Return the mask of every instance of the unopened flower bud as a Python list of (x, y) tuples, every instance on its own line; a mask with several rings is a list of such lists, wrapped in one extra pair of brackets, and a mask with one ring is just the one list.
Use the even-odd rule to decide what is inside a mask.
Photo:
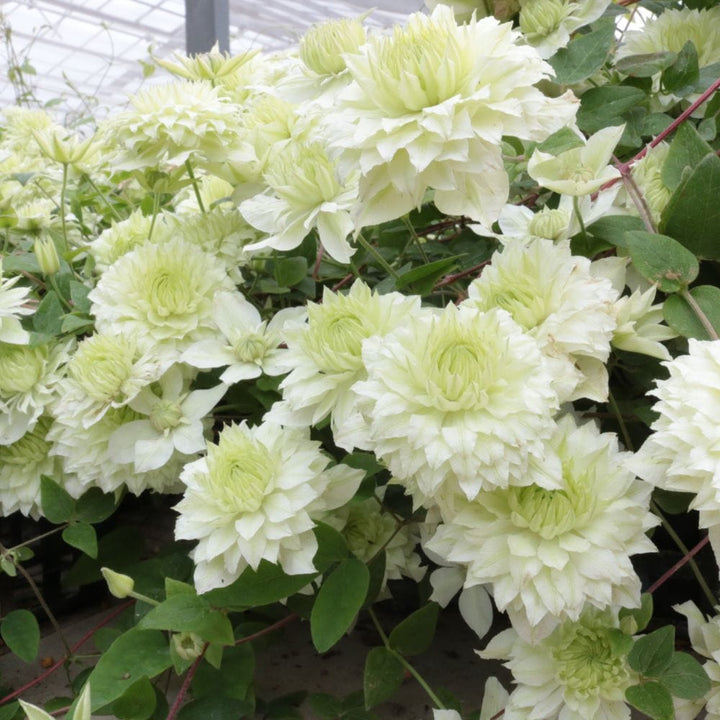
[(519, 19), (522, 32), (529, 37), (545, 37), (558, 28), (564, 17), (565, 11), (565, 4), (560, 0), (527, 0), (521, 7)]
[(118, 573), (108, 568), (102, 567), (101, 572), (108, 586), (110, 593), (115, 597), (122, 599), (129, 597), (134, 592), (134, 580), (130, 577), (126, 575)]
[(559, 239), (567, 230), (570, 218), (566, 211), (559, 209), (551, 209), (546, 207), (539, 211), (533, 218), (529, 224), (529, 232), (534, 236), (555, 240)]
[(300, 57), (307, 67), (321, 75), (335, 75), (345, 70), (346, 64), (342, 54), (356, 52), (366, 39), (365, 31), (359, 18), (333, 20), (321, 23), (310, 28), (300, 42)]
[(59, 258), (55, 244), (51, 238), (47, 237), (43, 238), (38, 238), (35, 242), (33, 248), (36, 257), (42, 273), (46, 276), (53, 275), (59, 271), (60, 267), (60, 263)]

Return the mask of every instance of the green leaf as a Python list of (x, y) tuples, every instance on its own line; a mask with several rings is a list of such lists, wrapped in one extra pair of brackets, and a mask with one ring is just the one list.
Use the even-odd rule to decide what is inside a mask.
[(108, 518), (113, 512), (116, 506), (116, 502), (114, 494), (108, 493), (104, 493), (98, 487), (92, 487), (77, 500), (76, 507), (76, 515), (78, 519), (84, 522), (93, 524), (101, 522)]
[(368, 569), (370, 576), (366, 597), (363, 604), (363, 608), (370, 607), (376, 600), (383, 586), (383, 582), (385, 578), (386, 564), (386, 551), (382, 550), (375, 555), (367, 564)]
[(17, 701), (13, 701), (0, 707), (0, 720), (12, 720), (18, 713), (20, 709), (20, 705)]
[(343, 704), (341, 700), (331, 695), (324, 693), (312, 693), (308, 699), (313, 713), (318, 716), (321, 720), (335, 720), (342, 714)]
[(554, 155), (557, 155), (563, 152), (583, 145), (583, 142), (577, 133), (565, 127), (551, 135), (536, 147), (537, 150)]
[(0, 625), (0, 634), (7, 647), (17, 656), (25, 662), (29, 663), (33, 661), (37, 655), (39, 646), (40, 636), (39, 626), (36, 618), (29, 610), (19, 609), (9, 612)]
[(629, 703), (639, 710), (655, 720), (674, 720), (674, 714), (672, 698), (668, 690), (657, 682), (647, 682), (642, 684), (632, 686), (628, 688), (625, 693), (625, 697)]
[(70, 299), (76, 312), (88, 314), (90, 313), (91, 303), (88, 298), (91, 288), (82, 283), (75, 281), (70, 281), (69, 285), (70, 291)]
[(60, 524), (67, 522), (72, 518), (75, 512), (76, 503), (66, 490), (51, 478), (44, 475), (41, 478), (41, 505), (43, 514), (51, 523)]
[(116, 700), (123, 695), (126, 690), (142, 677), (153, 678), (172, 665), (167, 641), (163, 632), (133, 628), (119, 637), (101, 657), (89, 676), (92, 690), (92, 707), (94, 711)]
[(460, 256), (452, 256), (454, 257), (445, 258), (417, 267), (403, 273), (396, 278), (395, 285), (398, 290), (412, 286), (415, 292), (423, 294), (431, 291), (436, 281), (443, 276), (458, 266), (458, 260)]
[(397, 657), (384, 647), (375, 647), (368, 653), (365, 665), (363, 682), (365, 706), (368, 710), (380, 703), (385, 701), (392, 697), (402, 684), (404, 677), (404, 668), (401, 662)]
[(703, 697), (712, 687), (708, 676), (702, 665), (693, 657), (687, 653), (677, 652), (673, 655), (670, 665), (659, 677), (659, 681), (676, 697), (693, 700)]
[(369, 572), (364, 563), (355, 557), (350, 557), (338, 565), (325, 579), (318, 593), (311, 615), (311, 634), (314, 646), (321, 653), (325, 652), (335, 645), (349, 628), (364, 602), (369, 584)]
[(565, 85), (575, 84), (587, 78), (603, 66), (614, 42), (615, 25), (611, 18), (607, 18), (596, 23), (597, 29), (587, 34), (579, 36), (571, 41), (566, 48), (561, 48), (549, 61), (555, 71), (556, 77), (556, 82)]
[(65, 312), (60, 299), (54, 291), (49, 291), (41, 301), (38, 306), (33, 316), (33, 327), (36, 332), (52, 335), (59, 335), (62, 331), (62, 326), (63, 316)]
[(697, 166), (705, 156), (713, 152), (712, 148), (699, 135), (697, 131), (691, 123), (683, 123), (675, 132), (667, 157), (662, 167), (661, 176), (662, 183), (673, 192), (682, 182), (684, 176), (690, 174), (693, 168)]
[(635, 622), (635, 626), (632, 630), (632, 634), (640, 632), (646, 628), (653, 614), (653, 599), (651, 594), (644, 592), (641, 596), (641, 606), (638, 608), (620, 608), (619, 617), (621, 623), (624, 618), (629, 617), (633, 618)]
[(313, 530), (318, 543), (318, 549), (313, 560), (313, 564), (320, 573), (324, 572), (332, 565), (346, 558), (349, 553), (347, 543), (343, 535), (332, 527), (322, 522), (318, 522)]
[(276, 602), (297, 592), (311, 582), (318, 574), (287, 575), (280, 566), (262, 560), (257, 571), (247, 568), (237, 580), (226, 588), (214, 589), (203, 595), (214, 607), (235, 607), (240, 608), (261, 606)]
[(674, 237), (698, 257), (716, 260), (720, 260), (720, 244), (717, 240), (717, 229), (720, 225), (720, 204), (717, 200), (720, 195), (720, 158), (713, 154), (709, 154), (698, 163), (690, 174), (675, 191), (663, 212), (661, 226), (662, 231)]
[(675, 630), (673, 626), (665, 626), (636, 640), (628, 655), (628, 663), (632, 669), (646, 676), (656, 677), (663, 673), (669, 666), (673, 657)]
[(183, 706), (177, 716), (177, 720), (235, 720), (252, 715), (254, 711), (254, 705), (249, 701), (229, 697), (221, 694), (201, 698), (190, 702)]
[(612, 653), (616, 657), (620, 657), (625, 656), (633, 645), (633, 640), (631, 636), (623, 632), (622, 630), (613, 628), (609, 632), (608, 636)]
[(63, 530), (62, 537), (67, 544), (80, 550), (92, 558), (97, 558), (98, 548), (97, 538), (95, 530), (92, 525), (86, 523), (78, 522), (70, 525)]
[(595, 237), (617, 247), (626, 248), (625, 233), (632, 230), (644, 230), (644, 225), (641, 219), (633, 216), (625, 215), (607, 215), (594, 222), (588, 227), (588, 231)]
[(661, 80), (664, 91), (683, 97), (694, 90), (694, 85), (699, 79), (699, 67), (697, 50), (691, 41), (687, 41), (679, 53), (676, 61), (662, 72)]
[(280, 258), (275, 261), (274, 266), (274, 277), (277, 284), (283, 287), (291, 287), (298, 284), (305, 278), (308, 268), (307, 260), (301, 256)]
[(661, 52), (633, 55), (622, 58), (615, 63), (615, 69), (625, 75), (632, 77), (651, 77), (662, 71), (676, 62), (678, 55), (671, 51), (661, 51)]
[(112, 704), (112, 713), (121, 720), (147, 720), (153, 713), (157, 703), (157, 699), (154, 687), (150, 682), (147, 677), (142, 677), (135, 682), (116, 700)]
[(676, 292), (687, 286), (697, 277), (699, 270), (699, 264), (693, 253), (684, 248), (678, 241), (668, 236), (641, 231), (627, 231), (624, 237), (627, 249), (631, 256), (636, 270), (648, 280), (657, 284), (661, 291), (668, 293)]
[(588, 90), (582, 96), (580, 109), (577, 114), (578, 125), (584, 132), (593, 133), (607, 126), (621, 124), (623, 113), (642, 104), (646, 99), (646, 95), (642, 90), (633, 87), (609, 85)]
[(201, 663), (198, 667), (191, 686), (193, 697), (198, 698), (217, 695), (225, 695), (232, 698), (245, 699), (253, 683), (255, 667), (255, 657), (252, 645), (248, 642), (240, 645), (225, 649), (222, 663), (220, 668), (215, 668), (206, 663)]
[(228, 645), (233, 643), (234, 637), (231, 623), (226, 615), (212, 608), (211, 603), (204, 597), (183, 593), (169, 597), (159, 605), (151, 609), (136, 626), (141, 629), (168, 630), (195, 633), (208, 642), (215, 642)]
[(410, 656), (422, 653), (430, 647), (435, 633), (439, 611), (438, 603), (431, 602), (413, 613), (396, 626), (389, 636), (389, 646), (404, 656)]
[(190, 584), (168, 577), (166, 577), (164, 582), (166, 597), (169, 598), (175, 595), (184, 594), (193, 595), (193, 596), (197, 594), (195, 588)]
[[(665, 321), (670, 327), (684, 337), (706, 340), (712, 339), (695, 312), (683, 297), (679, 295), (672, 295), (665, 300), (663, 307)], [(720, 334), (720, 289), (714, 286), (705, 285), (692, 288), (689, 293), (718, 334)]]
[(61, 333), (73, 333), (80, 330), (90, 329), (94, 323), (93, 319), (86, 315), (67, 314), (63, 316), (61, 327)]

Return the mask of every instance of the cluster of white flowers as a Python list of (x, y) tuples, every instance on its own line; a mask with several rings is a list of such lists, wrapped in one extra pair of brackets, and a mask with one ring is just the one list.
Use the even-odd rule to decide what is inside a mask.
[[(434, 599), (446, 605), (457, 592), (462, 613), (480, 637), (489, 629), (493, 601), (514, 626), (491, 641), (482, 656), (505, 660), (518, 685), (509, 697), (495, 688), (491, 700), (511, 719), (629, 718), (623, 691), (637, 680), (616, 643), (619, 607), (639, 607), (641, 587), (630, 557), (655, 549), (647, 533), (658, 521), (649, 509), (652, 487), (689, 493), (720, 558), (720, 441), (714, 402), (720, 395), (720, 341), (691, 341), (688, 354), (673, 360), (663, 342), (671, 338), (654, 286), (636, 278), (624, 256), (593, 260), (576, 253), (570, 241), (607, 214), (635, 213), (656, 224), (671, 196), (662, 170), (670, 149), (662, 143), (633, 166), (632, 175), (646, 206), (639, 211), (618, 184), (612, 157), (627, 129), (621, 124), (584, 137), (574, 123), (579, 101), (569, 89), (541, 90), (554, 75), (548, 60), (577, 30), (602, 16), (611, 0), (520, 0), (494, 4), (496, 15), (518, 15), (518, 28), (491, 16), (489, 3), (458, 0), (415, 14), (390, 33), (366, 29), (361, 17), (323, 24), (308, 32), (296, 50), (266, 56), (253, 52), (234, 58), (217, 52), (160, 63), (181, 79), (142, 91), (92, 137), (71, 136), (40, 111), (6, 112), (0, 144), (0, 209), (13, 251), (35, 247), (33, 261), (49, 282), (0, 267), (0, 512), (40, 516), (40, 477), (53, 476), (74, 498), (95, 487), (107, 493), (178, 492), (176, 538), (192, 541), (197, 591), (223, 587), (267, 561), (291, 575), (316, 573), (317, 523), (326, 523), (343, 535), (349, 551), (366, 563), (385, 553), (384, 582), (425, 576), (425, 557), (441, 567), (431, 578)], [(433, 292), (431, 303), (389, 288), (416, 287), (407, 275), (373, 284), (361, 280), (358, 246), (372, 252), (363, 229), (400, 218), (431, 202), (439, 213), (461, 217), (487, 251), (485, 267), (453, 299)], [(613, 349), (663, 359), (671, 377), (657, 383), (654, 431), (634, 458), (584, 410), (609, 401), (609, 362)], [(617, 57), (696, 44), (702, 67), (718, 60), (716, 31), (701, 35), (698, 26), (716, 20), (717, 11), (667, 11), (640, 36), (627, 32)], [(717, 679), (715, 628), (685, 605), (696, 644)], [(98, 196), (96, 206), (76, 218), (67, 199), (68, 176)], [(223, 397), (232, 409), (250, 386), (265, 393), (261, 409), (223, 421)], [(375, 460), (383, 474), (371, 491), (352, 460), (337, 462), (339, 449)], [(283, 253), (291, 250), (304, 279), (283, 288)], [(398, 520), (385, 500), (401, 492), (413, 515)], [(539, 202), (509, 204), (512, 179)], [(558, 153), (536, 148), (556, 132), (567, 142)], [(419, 256), (441, 236), (416, 234)], [(320, 300), (297, 304), (330, 278)], [(666, 24), (675, 17), (682, 32), (670, 43)], [(103, 193), (121, 187), (124, 206)], [(435, 718), (453, 719), (458, 713), (439, 709)]]

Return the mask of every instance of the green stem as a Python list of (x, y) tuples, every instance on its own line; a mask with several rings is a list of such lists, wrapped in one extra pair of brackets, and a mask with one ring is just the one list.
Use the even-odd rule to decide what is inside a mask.
[(45, 538), (53, 535), (63, 531), (69, 525), (66, 523), (42, 534), (34, 537), (10, 548), (9, 548), (8, 552), (12, 552), (36, 542)]
[[(690, 551), (665, 517), (656, 503), (651, 500), (651, 511), (658, 516), (661, 521), (663, 527), (685, 557), (690, 555)], [(717, 599), (709, 587), (702, 573), (695, 560), (690, 556), (688, 562), (698, 583), (709, 602), (711, 607), (715, 607), (717, 603)]]
[(711, 340), (716, 340), (720, 339), (717, 332), (695, 299), (688, 290), (686, 287), (681, 290), (679, 294), (689, 305), (703, 326)]
[(421, 242), (414, 228), (407, 215), (403, 216), (403, 221), (410, 233), (412, 240), (416, 245), (425, 264), (429, 264), (429, 259)]
[(628, 432), (626, 424), (617, 404), (612, 393), (609, 391), (608, 396), (609, 404), (613, 412), (620, 427), (621, 432), (626, 449), (630, 451), (634, 450), (632, 441)]
[(396, 658), (413, 677), (423, 689), (433, 702), (437, 709), (445, 709), (445, 706), (421, 675), (417, 671), (405, 658), (390, 647), (389, 640), (372, 608), (368, 607), (368, 612), (375, 627), (387, 651)]
[(68, 240), (66, 219), (65, 206), (65, 196), (67, 188), (68, 170), (68, 163), (63, 163), (62, 181), (60, 199), (60, 210), (62, 231), (64, 243), (63, 254), (67, 252), (69, 244)]
[(111, 212), (117, 221), (123, 220), (121, 216), (117, 211), (115, 207), (110, 202), (104, 193), (99, 189), (90, 176), (86, 174), (85, 179), (95, 191), (96, 195), (100, 197)]
[(399, 275), (397, 273), (374, 247), (369, 243), (365, 239), (361, 233), (359, 233), (356, 238), (359, 244), (376, 259), (386, 272), (388, 272), (395, 280), (399, 279)]
[(150, 227), (148, 233), (148, 241), (152, 240), (152, 237), (159, 209), (159, 193), (154, 192), (153, 199), (153, 214)]
[(201, 196), (197, 180), (194, 174), (191, 163), (188, 157), (185, 162), (185, 166), (192, 183), (196, 199), (198, 203), (199, 208), (204, 215), (206, 212)]
[(60, 625), (46, 602), (41, 592), (32, 577), (28, 572), (2, 544), (0, 544), (0, 553), (11, 561), (17, 570), (25, 579), (60, 639), (69, 657), (73, 653)]
[(587, 233), (583, 218), (579, 208), (579, 201), (577, 196), (573, 196), (573, 208), (579, 224), (581, 231), (582, 236), (585, 243), (588, 243)]
[(62, 294), (58, 285), (54, 274), (48, 277), (49, 283), (63, 305), (68, 311), (73, 312), (73, 307), (69, 302)]

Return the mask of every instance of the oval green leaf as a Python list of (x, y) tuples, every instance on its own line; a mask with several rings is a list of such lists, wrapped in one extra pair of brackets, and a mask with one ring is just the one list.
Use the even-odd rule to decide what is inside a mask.
[(55, 524), (61, 524), (69, 521), (72, 517), (75, 511), (76, 503), (69, 493), (50, 477), (43, 475), (41, 478), (41, 506), (43, 514), (49, 521)]
[[(674, 330), (684, 337), (706, 340), (711, 339), (710, 335), (695, 311), (688, 303), (686, 299), (679, 295), (672, 295), (666, 299), (662, 309), (666, 323)], [(720, 334), (720, 289), (714, 286), (696, 286), (688, 292), (717, 333)]]
[(674, 720), (674, 714), (672, 698), (669, 691), (657, 682), (649, 682), (628, 687), (625, 694), (629, 703), (639, 710), (655, 720)]
[(389, 646), (404, 656), (410, 656), (422, 653), (430, 647), (435, 634), (439, 612), (439, 607), (437, 603), (431, 602), (413, 613), (396, 626), (389, 636)]
[(699, 270), (699, 265), (695, 256), (676, 240), (668, 236), (642, 231), (627, 231), (624, 236), (626, 246), (631, 256), (636, 269), (649, 281), (657, 284), (661, 291), (668, 293), (676, 292), (690, 284), (697, 277)]
[(11, 611), (5, 618), (0, 626), (0, 635), (11, 652), (27, 663), (32, 662), (37, 655), (39, 646), (40, 636), (39, 626), (36, 618), (30, 611), (21, 609)]
[(628, 663), (632, 669), (646, 676), (656, 677), (662, 674), (669, 666), (673, 658), (675, 630), (673, 626), (665, 626), (647, 635), (640, 637), (635, 643), (628, 655)]
[(318, 593), (311, 615), (311, 634), (314, 646), (321, 653), (325, 652), (335, 645), (350, 627), (355, 617), (361, 608), (367, 593), (370, 577), (369, 572), (364, 563), (355, 557), (351, 557), (339, 564), (331, 574), (327, 576)]
[(62, 534), (62, 538), (67, 544), (80, 550), (92, 558), (97, 558), (98, 550), (97, 536), (94, 527), (86, 523), (79, 522), (72, 524), (65, 528)]
[(675, 697), (692, 700), (703, 697), (712, 687), (708, 676), (702, 665), (693, 657), (686, 653), (676, 652), (673, 656), (670, 664), (658, 679)]
[(368, 653), (365, 665), (363, 683), (365, 703), (365, 708), (369, 710), (378, 704), (391, 698), (400, 687), (404, 678), (404, 668), (400, 660), (384, 647), (375, 647)]

